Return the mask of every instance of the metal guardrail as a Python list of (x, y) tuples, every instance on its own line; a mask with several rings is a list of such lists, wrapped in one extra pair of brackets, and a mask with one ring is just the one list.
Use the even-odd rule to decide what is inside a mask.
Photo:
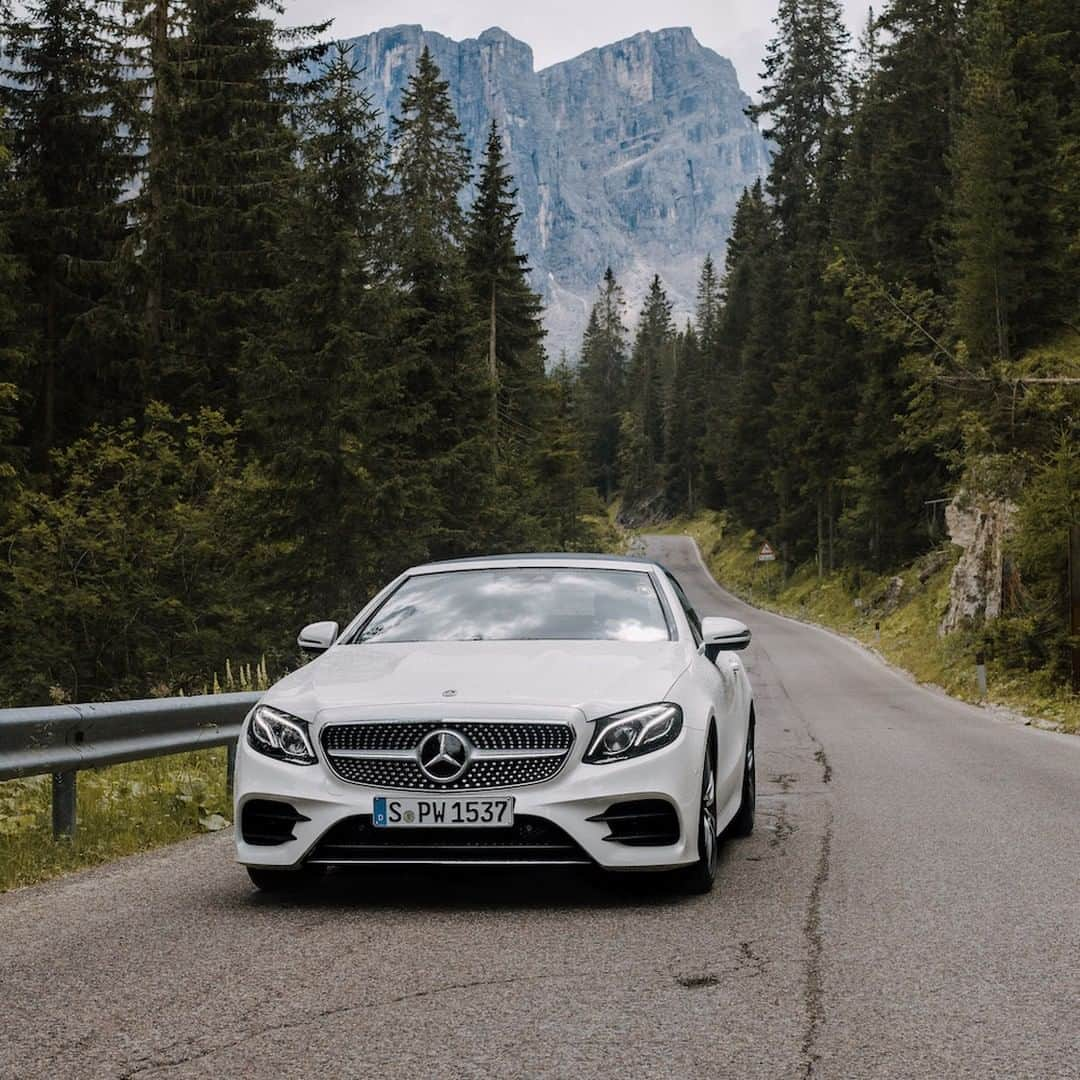
[(228, 766), (231, 783), (236, 738), (247, 712), (262, 696), (261, 691), (225, 694), (0, 710), (0, 781), (26, 776), (52, 774), (52, 827), (55, 837), (74, 835), (76, 823), (76, 774), (82, 769), (223, 745), (229, 747)]

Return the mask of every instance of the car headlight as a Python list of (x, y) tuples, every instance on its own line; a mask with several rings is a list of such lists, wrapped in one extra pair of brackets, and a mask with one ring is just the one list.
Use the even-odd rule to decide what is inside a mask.
[(636, 708), (596, 720), (596, 732), (583, 758), (584, 763), (602, 763), (619, 761), (651, 752), (669, 744), (676, 739), (682, 728), (682, 710), (677, 704), (662, 702)]
[(258, 752), (277, 759), (300, 765), (314, 764), (317, 760), (308, 734), (308, 726), (305, 721), (266, 705), (258, 705), (252, 714), (248, 730), (248, 744)]

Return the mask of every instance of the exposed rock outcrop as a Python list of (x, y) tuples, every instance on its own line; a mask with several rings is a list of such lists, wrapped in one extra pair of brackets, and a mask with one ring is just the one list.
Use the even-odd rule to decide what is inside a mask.
[(450, 85), (452, 98), (474, 159), (479, 159), (492, 116), (504, 132), (522, 212), (518, 240), (532, 261), (534, 285), (546, 300), (549, 354), (575, 353), (604, 268), (610, 264), (623, 283), (635, 311), (653, 272), (661, 274), (680, 321), (691, 314), (698, 272), (707, 253), (721, 262), (736, 202), (742, 190), (766, 173), (768, 156), (764, 139), (742, 112), (750, 99), (740, 90), (732, 63), (700, 44), (687, 27), (645, 32), (536, 72), (530, 47), (495, 27), (460, 43), (416, 25), (391, 27), (352, 40), (354, 60), (363, 68), (362, 80), (386, 118), (399, 111), (401, 93), (425, 44)]
[(962, 492), (946, 506), (946, 523), (952, 543), (964, 549), (950, 580), (948, 609), (939, 627), (939, 633), (943, 636), (963, 626), (998, 617), (1002, 609), (1004, 549), (1015, 513), (1015, 505), (1007, 500), (983, 499)]

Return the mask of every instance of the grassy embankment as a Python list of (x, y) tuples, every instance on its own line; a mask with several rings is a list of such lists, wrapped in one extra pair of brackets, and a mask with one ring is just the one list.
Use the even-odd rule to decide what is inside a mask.
[[(175, 842), (203, 832), (220, 830), (231, 825), (231, 805), (227, 794), (226, 751), (222, 747), (80, 771), (77, 780), (77, 827), (74, 839), (53, 841), (51, 829), (51, 784), (48, 775), (0, 782), (0, 892), (39, 882), (70, 871)], [(235, 679), (228, 664), (223, 688), (214, 677), (213, 690), (252, 690), (266, 685), (267, 677), (263, 667), (243, 668)]]
[(226, 793), (226, 753), (224, 747), (79, 772), (77, 784), (77, 833), (72, 840), (53, 841), (51, 831), (51, 786), (47, 775), (0, 783), (0, 892), (38, 882), (69, 871), (171, 843), (205, 831), (228, 827), (232, 813)]
[[(838, 572), (819, 579), (813, 566), (801, 567), (785, 581), (779, 564), (758, 564), (756, 558), (762, 539), (751, 531), (735, 529), (723, 513), (708, 512), (649, 531), (688, 533), (697, 540), (703, 556), (716, 579), (729, 590), (763, 608), (770, 609), (841, 632), (877, 650), (889, 662), (907, 671), (921, 682), (939, 687), (954, 696), (976, 704), (979, 700), (974, 658), (978, 639), (972, 634), (955, 633), (942, 639), (936, 631), (948, 604), (948, 582), (960, 550), (949, 545), (889, 574)], [(988, 704), (1007, 708), (1041, 724), (1080, 734), (1080, 698), (1063, 687), (1053, 685), (1040, 674), (1009, 669), (991, 659), (988, 665)]]

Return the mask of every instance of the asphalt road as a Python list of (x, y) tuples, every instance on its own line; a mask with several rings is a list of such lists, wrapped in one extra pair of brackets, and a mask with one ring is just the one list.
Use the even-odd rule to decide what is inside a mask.
[(744, 617), (755, 633), (747, 658), (758, 707), (759, 815), (755, 836), (725, 846), (718, 889), (709, 897), (679, 899), (648, 878), (605, 884), (580, 875), (404, 874), (339, 879), (308, 900), (271, 899), (252, 893), (224, 835), (208, 837), (0, 897), (0, 1077), (36, 1077), (401, 1077), (837, 1077), (1080, 1077), (1080, 740), (1019, 727), (919, 688), (841, 638), (748, 608), (712, 584), (689, 540), (657, 536), (648, 546), (677, 573), (700, 612)]

